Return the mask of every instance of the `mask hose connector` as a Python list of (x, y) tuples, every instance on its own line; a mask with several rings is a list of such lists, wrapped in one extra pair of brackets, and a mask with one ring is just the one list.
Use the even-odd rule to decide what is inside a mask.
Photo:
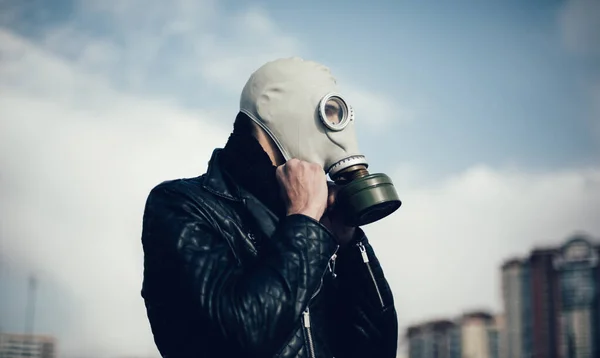
[(363, 165), (355, 165), (343, 170), (334, 177), (336, 178), (332, 178), (336, 183), (342, 185), (352, 181), (369, 175), (367, 168)]

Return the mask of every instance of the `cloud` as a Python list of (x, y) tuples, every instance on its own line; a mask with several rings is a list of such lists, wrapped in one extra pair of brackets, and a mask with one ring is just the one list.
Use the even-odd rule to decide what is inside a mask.
[[(147, 2), (138, 0), (121, 1), (106, 1), (77, 2), (76, 15), (69, 21), (45, 30), (40, 35), (43, 48), (72, 63), (84, 71), (101, 75), (113, 85), (129, 91), (157, 94), (193, 105), (207, 107), (203, 97), (222, 102), (225, 97), (229, 103), (237, 105), (239, 93), (250, 73), (266, 62), (277, 58), (299, 56), (310, 59), (313, 55), (308, 47), (295, 37), (285, 32), (269, 16), (266, 10), (260, 6), (245, 7), (228, 14), (213, 1), (176, 0), (168, 4), (155, 0)], [(369, 125), (364, 128), (377, 132), (389, 124), (403, 124), (412, 119), (414, 113), (405, 109), (383, 93), (377, 93), (352, 81), (340, 84), (360, 115), (369, 120)], [(12, 14), (13, 22), (19, 17)], [(90, 21), (97, 25), (90, 28)]]
[(202, 44), (211, 39), (210, 31), (221, 16), (213, 1), (207, 0), (198, 1), (178, 0), (172, 2), (128, 0), (126, 1), (76, 1), (75, 13), (70, 20), (43, 31), (41, 35), (45, 48), (60, 56), (74, 61), (85, 70), (102, 74), (119, 87), (139, 92), (153, 90), (161, 91), (162, 86), (170, 90), (173, 85), (166, 87), (164, 81), (172, 78), (174, 82), (186, 79), (197, 82), (201, 79), (199, 69), (203, 62), (197, 61)]
[(400, 104), (396, 103), (390, 98), (386, 94), (357, 88), (351, 84), (349, 85), (340, 84), (342, 91), (349, 102), (354, 107), (358, 122), (361, 121), (361, 127), (376, 133), (386, 130), (389, 130), (390, 126), (410, 124), (415, 118), (415, 112)]
[(232, 17), (231, 22), (231, 35), (224, 38), (218, 37), (201, 45), (201, 52), (204, 65), (199, 69), (204, 79), (228, 92), (238, 95), (250, 74), (264, 63), (277, 58), (299, 56), (308, 52), (300, 42), (293, 37), (285, 34), (268, 16), (264, 9), (258, 7), (254, 7)]

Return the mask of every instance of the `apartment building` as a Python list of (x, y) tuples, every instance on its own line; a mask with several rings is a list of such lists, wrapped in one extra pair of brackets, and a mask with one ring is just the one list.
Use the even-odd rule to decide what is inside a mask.
[(20, 358), (24, 357), (33, 358), (56, 358), (56, 341), (52, 336), (34, 335), (15, 334), (7, 333), (0, 333), (0, 358)]

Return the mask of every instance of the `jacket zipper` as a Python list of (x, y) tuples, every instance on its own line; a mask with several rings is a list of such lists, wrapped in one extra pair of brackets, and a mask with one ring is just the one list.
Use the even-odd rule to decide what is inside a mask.
[(384, 307), (384, 302), (382, 296), (382, 295), (378, 286), (373, 272), (371, 267), (369, 263), (369, 258), (364, 245), (361, 241), (358, 245), (363, 261), (365, 264), (370, 275), (377, 294), (382, 308)]
[[(303, 314), (303, 321), (309, 348), (309, 358), (316, 358), (314, 343), (312, 335), (311, 325), (310, 318), (310, 311), (309, 307), (312, 300), (317, 296), (321, 289), (323, 284), (323, 277), (326, 271), (322, 275), (320, 283), (317, 289), (311, 297), (307, 306)], [(339, 246), (335, 251), (330, 260), (335, 260)], [(328, 267), (331, 271), (333, 269), (328, 263)]]
[(312, 358), (316, 358), (314, 345), (311, 328), (310, 319), (310, 311), (308, 307), (307, 307), (303, 314), (303, 317), (304, 325), (307, 337), (309, 349), (309, 357)]
[(320, 291), (322, 287), (323, 283), (323, 279), (322, 277), (319, 286), (313, 295), (312, 295), (308, 305), (303, 313), (303, 320), (306, 337), (308, 342), (309, 354), (309, 358), (316, 358), (314, 344), (312, 334), (310, 318), (310, 311), (309, 307), (310, 303), (317, 295)]

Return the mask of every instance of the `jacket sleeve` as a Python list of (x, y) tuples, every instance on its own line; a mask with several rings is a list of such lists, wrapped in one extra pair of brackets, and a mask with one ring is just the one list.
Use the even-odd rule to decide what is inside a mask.
[(335, 280), (336, 296), (334, 307), (336, 324), (341, 333), (337, 345), (337, 356), (342, 358), (361, 357), (369, 356), (375, 358), (395, 358), (397, 354), (398, 340), (398, 322), (392, 292), (373, 249), (363, 231), (359, 228), (357, 232), (357, 240), (338, 251), (335, 268), (336, 276)]
[(145, 270), (159, 270), (165, 255), (170, 255), (181, 264), (180, 277), (174, 278), (189, 283), (199, 315), (205, 319), (205, 325), (234, 351), (243, 351), (249, 356), (272, 356), (291, 334), (313, 294), (317, 290), (331, 258), (338, 248), (330, 232), (318, 222), (306, 216), (300, 215), (289, 216), (280, 222), (271, 240), (263, 244), (261, 255), (265, 255), (253, 267), (241, 269), (227, 240), (198, 198), (191, 198), (169, 187), (158, 185), (149, 195), (144, 214), (142, 240), (146, 257)]

